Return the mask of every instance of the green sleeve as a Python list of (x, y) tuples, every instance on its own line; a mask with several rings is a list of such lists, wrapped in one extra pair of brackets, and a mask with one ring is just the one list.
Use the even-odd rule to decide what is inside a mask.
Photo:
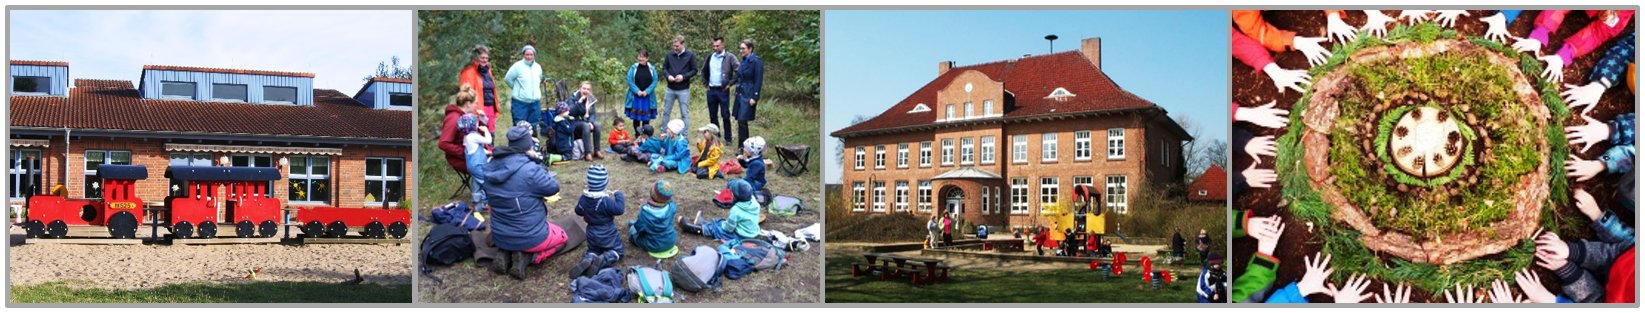
[(1234, 280), (1233, 284), (1232, 299), (1235, 301), (1241, 301), (1272, 284), (1275, 279), (1276, 270), (1280, 263), (1278, 259), (1272, 256), (1260, 253), (1256, 253), (1250, 261), (1244, 272)]
[(1245, 223), (1251, 216), (1253, 212), (1246, 210), (1235, 210), (1234, 215), (1232, 229), (1232, 238), (1243, 238), (1247, 236)]

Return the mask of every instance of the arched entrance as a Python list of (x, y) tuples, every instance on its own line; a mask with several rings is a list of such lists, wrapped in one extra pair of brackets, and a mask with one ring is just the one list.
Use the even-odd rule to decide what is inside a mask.
[(955, 186), (948, 186), (942, 193), (942, 197), (944, 205), (943, 209), (954, 217), (960, 217), (964, 216), (965, 210), (964, 204), (965, 196), (963, 189)]

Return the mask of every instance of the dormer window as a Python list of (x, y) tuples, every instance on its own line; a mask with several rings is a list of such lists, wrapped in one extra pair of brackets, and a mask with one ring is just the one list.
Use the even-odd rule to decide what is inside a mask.
[(161, 95), (162, 98), (173, 99), (177, 99), (194, 100), (196, 84), (192, 82), (182, 82), (167, 81), (162, 82)]
[(1045, 98), (1058, 98), (1071, 97), (1075, 97), (1076, 95), (1061, 87), (1059, 87), (1052, 91), (1052, 93)]
[(913, 109), (907, 112), (911, 114), (914, 113), (928, 112), (932, 110), (926, 105), (922, 103), (916, 105)]
[(243, 84), (213, 84), (213, 101), (240, 102), (247, 102), (248, 97), (247, 86)]
[(264, 94), (264, 102), (269, 103), (275, 103), (292, 104), (297, 102), (297, 87), (271, 86), (266, 86), (263, 88)]
[(50, 92), (51, 84), (51, 77), (26, 76), (15, 76), (13, 80), (13, 93), (31, 93), (46, 94)]
[(389, 105), (397, 107), (408, 107), (412, 106), (413, 99), (410, 93), (390, 93), (390, 101)]

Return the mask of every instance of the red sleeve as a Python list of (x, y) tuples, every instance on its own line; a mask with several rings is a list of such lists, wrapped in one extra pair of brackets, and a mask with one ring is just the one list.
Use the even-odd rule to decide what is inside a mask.
[(462, 157), (464, 148), (456, 126), (457, 120), (460, 115), (456, 114), (447, 114), (443, 121), (441, 129), (442, 129), (438, 145), (439, 149), (445, 152), (449, 156)]
[(1274, 63), (1271, 57), (1262, 45), (1235, 29), (1231, 29), (1231, 49), (1232, 55), (1243, 63), (1255, 69), (1260, 70), (1270, 64)]
[(1325, 15), (1330, 16), (1330, 15), (1334, 15), (1340, 18), (1345, 18), (1347, 17), (1344, 10), (1324, 10)]
[(1634, 12), (1633, 10), (1617, 11), (1619, 21), (1613, 25), (1607, 25), (1598, 14), (1589, 14), (1598, 18), (1571, 36), (1564, 39), (1564, 44), (1557, 54), (1561, 56), (1565, 64), (1571, 64), (1575, 58), (1586, 55), (1601, 45), (1620, 34), (1627, 26)]
[(1263, 19), (1260, 10), (1233, 10), (1232, 15), (1234, 24), (1239, 28), (1237, 29), (1272, 52), (1284, 52), (1290, 50), (1296, 33), (1279, 29)]
[(1231, 103), (1231, 107), (1230, 114), (1231, 119), (1235, 116), (1237, 116), (1237, 110), (1239, 109), (1239, 105), (1236, 103)]

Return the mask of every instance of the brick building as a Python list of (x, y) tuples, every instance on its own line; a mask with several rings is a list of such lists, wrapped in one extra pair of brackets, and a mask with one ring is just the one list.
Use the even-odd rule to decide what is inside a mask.
[(886, 111), (869, 120), (831, 133), (844, 140), (843, 193), (852, 213), (879, 214), (909, 213), (924, 217), (945, 209), (979, 225), (1008, 226), (1049, 225), (1051, 220), (1039, 215), (1043, 206), (1067, 207), (1072, 201), (1075, 184), (1090, 185), (1104, 192), (1101, 204), (1111, 212), (1127, 214), (1130, 189), (1170, 183), (1182, 170), (1182, 142), (1193, 139), (1168, 116), (1165, 109), (1122, 89), (1101, 71), (1100, 37), (1082, 40), (1081, 49), (959, 67), (950, 62), (938, 62), (937, 77)]
[(374, 78), (352, 96), (336, 90), (313, 88), (314, 74), (168, 66), (144, 66), (139, 82), (77, 78), (70, 88), (67, 62), (9, 61), (13, 89), (9, 97), (8, 202), (14, 208), (25, 204), (27, 195), (46, 193), (60, 184), (69, 198), (100, 198), (97, 166), (103, 164), (147, 165), (150, 179), (137, 182), (137, 196), (152, 206), (160, 206), (168, 195), (176, 194), (185, 182), (165, 178), (165, 170), (171, 165), (277, 167), (283, 178), (271, 183), (272, 195), (288, 207), (309, 206), (363, 207), (398, 206), (414, 173), (412, 162), (411, 80)]

